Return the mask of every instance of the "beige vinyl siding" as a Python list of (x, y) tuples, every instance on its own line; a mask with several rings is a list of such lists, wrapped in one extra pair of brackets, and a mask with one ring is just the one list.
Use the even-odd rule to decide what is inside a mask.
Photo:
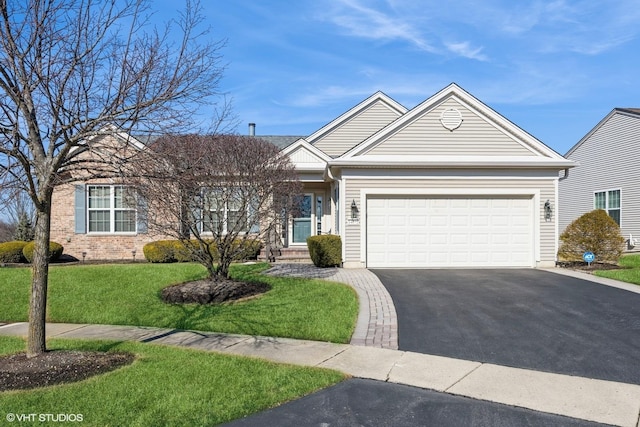
[(315, 155), (308, 150), (301, 147), (289, 154), (290, 159), (294, 163), (315, 163), (324, 164), (325, 162), (320, 159)]
[(607, 190), (620, 189), (621, 201), (621, 231), (626, 240), (630, 233), (635, 239), (640, 238), (640, 118), (627, 115), (616, 111), (572, 152), (567, 155), (569, 159), (579, 162), (579, 166), (571, 170), (567, 179), (560, 181), (559, 185), (560, 203), (559, 210), (560, 218), (559, 227), (560, 233), (576, 218), (594, 209), (594, 192)]
[(314, 141), (313, 145), (324, 152), (329, 156), (336, 157), (346, 152), (367, 138), (393, 121), (397, 119), (400, 115), (398, 111), (391, 108), (382, 101), (378, 101), (365, 109), (350, 120), (341, 125), (336, 129)]
[[(416, 155), (448, 155), (513, 156), (534, 156), (538, 155), (518, 142), (504, 130), (498, 127), (472, 111), (453, 98), (450, 98), (432, 110), (428, 111), (410, 124), (389, 137), (366, 154), (375, 155), (395, 155), (399, 154)], [(459, 128), (451, 131), (441, 124), (440, 119), (442, 112), (449, 108), (454, 108), (461, 112), (463, 121)]]
[[(550, 177), (543, 179), (524, 179), (515, 177), (511, 179), (504, 179), (485, 177), (479, 179), (469, 178), (459, 178), (445, 179), (430, 177), (425, 173), (423, 178), (408, 179), (384, 178), (356, 178), (344, 177), (346, 188), (343, 204), (347, 210), (352, 201), (355, 200), (363, 215), (367, 215), (361, 207), (366, 207), (366, 201), (361, 199), (361, 189), (388, 189), (396, 195), (403, 195), (402, 190), (455, 189), (454, 191), (469, 190), (469, 194), (476, 196), (483, 194), (476, 189), (487, 189), (487, 193), (490, 197), (492, 189), (515, 189), (519, 190), (531, 188), (532, 192), (539, 191), (539, 200), (538, 213), (540, 220), (540, 235), (539, 239), (540, 251), (540, 261), (554, 262), (556, 257), (556, 242), (555, 213), (553, 221), (545, 222), (543, 208), (544, 203), (548, 198), (555, 207), (555, 187), (556, 177)], [(345, 262), (357, 262), (361, 260), (361, 226), (346, 224), (344, 233), (345, 245)], [(514, 172), (514, 175), (522, 176), (522, 172)]]

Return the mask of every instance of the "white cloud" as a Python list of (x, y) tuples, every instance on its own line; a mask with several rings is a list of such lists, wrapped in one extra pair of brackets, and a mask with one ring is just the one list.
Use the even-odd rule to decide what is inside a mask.
[(459, 56), (480, 61), (488, 61), (489, 58), (484, 54), (482, 53), (483, 47), (473, 48), (469, 41), (455, 43), (451, 42), (449, 43), (445, 43), (446, 47), (453, 53)]
[(401, 40), (408, 42), (419, 49), (428, 52), (435, 53), (437, 50), (426, 40), (421, 32), (412, 26), (409, 20), (402, 16), (394, 16), (390, 13), (385, 13), (379, 10), (362, 5), (356, 0), (343, 0), (336, 3), (338, 5), (343, 5), (332, 12), (328, 19), (335, 24), (344, 29), (351, 35), (358, 37), (384, 41)]

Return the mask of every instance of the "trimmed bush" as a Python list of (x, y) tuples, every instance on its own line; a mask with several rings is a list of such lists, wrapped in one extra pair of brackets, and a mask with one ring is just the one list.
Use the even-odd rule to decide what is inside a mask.
[(262, 248), (262, 242), (258, 240), (254, 239), (248, 240), (236, 239), (232, 245), (233, 251), (239, 250), (239, 254), (234, 257), (234, 261), (253, 260), (257, 258)]
[[(64, 247), (57, 242), (49, 241), (49, 261), (57, 261), (63, 253)], [(31, 263), (33, 259), (33, 255), (35, 244), (33, 241), (28, 243), (24, 246), (22, 254), (26, 258), (27, 262)]]
[(10, 241), (8, 242), (0, 243), (0, 263), (23, 263), (27, 261), (23, 254), (23, 250), (28, 242), (24, 241)]
[(622, 237), (618, 224), (603, 210), (599, 209), (586, 213), (572, 222), (565, 230), (559, 238), (562, 242), (558, 254), (559, 259), (565, 261), (583, 261), (582, 257), (585, 252), (590, 251), (594, 253), (596, 257), (596, 261), (605, 262), (617, 263), (623, 251), (624, 238)]
[[(143, 253), (148, 262), (157, 263), (190, 262), (194, 261), (193, 252), (197, 248), (199, 243), (195, 240), (191, 240), (187, 245), (193, 245), (193, 248), (189, 248), (179, 240), (161, 240), (148, 243), (143, 247)], [(250, 259), (256, 259), (261, 249), (262, 245), (260, 241), (236, 239), (233, 243), (232, 249), (240, 251), (238, 255), (234, 257), (234, 261), (240, 261)], [(217, 248), (213, 243), (210, 247), (210, 251), (215, 259), (218, 257)]]
[(307, 244), (311, 258), (315, 266), (320, 267), (328, 267), (339, 266), (342, 261), (342, 245), (340, 236), (334, 235), (319, 235), (307, 238)]
[(160, 240), (148, 243), (143, 248), (143, 253), (148, 262), (157, 263), (189, 262), (192, 261), (191, 253), (180, 240)]

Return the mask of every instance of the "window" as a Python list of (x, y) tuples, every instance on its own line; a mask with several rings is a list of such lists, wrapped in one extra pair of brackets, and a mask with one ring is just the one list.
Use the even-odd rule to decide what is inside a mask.
[(136, 233), (136, 211), (128, 197), (124, 186), (102, 185), (93, 185), (87, 187), (88, 203), (88, 231), (95, 233)]
[(620, 225), (621, 219), (621, 203), (620, 188), (615, 190), (611, 190), (596, 192), (594, 194), (594, 209), (603, 209), (615, 220), (618, 225)]
[(245, 196), (238, 190), (224, 191), (220, 189), (216, 189), (205, 192), (204, 201), (203, 224), (202, 231), (207, 232), (222, 233), (244, 231), (248, 231), (247, 220), (247, 210), (243, 209)]

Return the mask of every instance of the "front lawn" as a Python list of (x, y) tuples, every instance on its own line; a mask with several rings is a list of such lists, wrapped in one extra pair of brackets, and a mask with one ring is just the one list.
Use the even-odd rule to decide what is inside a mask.
[[(160, 290), (169, 285), (206, 277), (206, 270), (200, 264), (117, 264), (102, 265), (51, 266), (49, 279), (48, 322), (58, 322), (148, 326), (294, 338), (343, 343), (348, 343), (355, 326), (358, 308), (357, 296), (350, 286), (315, 279), (283, 278), (261, 275), (268, 264), (234, 265), (231, 271), (233, 277), (242, 280), (258, 280), (270, 284), (273, 288), (265, 294), (245, 301), (220, 305), (170, 305), (161, 301)], [(27, 321), (30, 280), (30, 268), (0, 268), (0, 321)]]
[[(0, 392), (0, 416), (3, 422), (9, 414), (61, 414), (81, 416), (83, 421), (57, 423), (90, 426), (140, 426), (163, 425), (180, 426), (213, 425), (233, 420), (302, 396), (336, 383), (346, 378), (341, 373), (324, 369), (290, 366), (254, 359), (149, 344), (108, 342), (53, 340), (49, 343), (49, 349), (64, 349), (133, 352), (139, 358), (131, 365), (80, 382), (30, 390)], [(0, 355), (22, 351), (26, 345), (20, 338), (0, 337)], [(20, 425), (45, 425), (35, 416), (33, 422), (14, 422)]]
[(609, 278), (638, 285), (640, 285), (640, 254), (631, 254), (629, 255), (625, 255), (620, 258), (619, 265), (625, 268), (624, 269), (614, 270), (598, 270), (594, 272), (595, 275), (601, 277)]

